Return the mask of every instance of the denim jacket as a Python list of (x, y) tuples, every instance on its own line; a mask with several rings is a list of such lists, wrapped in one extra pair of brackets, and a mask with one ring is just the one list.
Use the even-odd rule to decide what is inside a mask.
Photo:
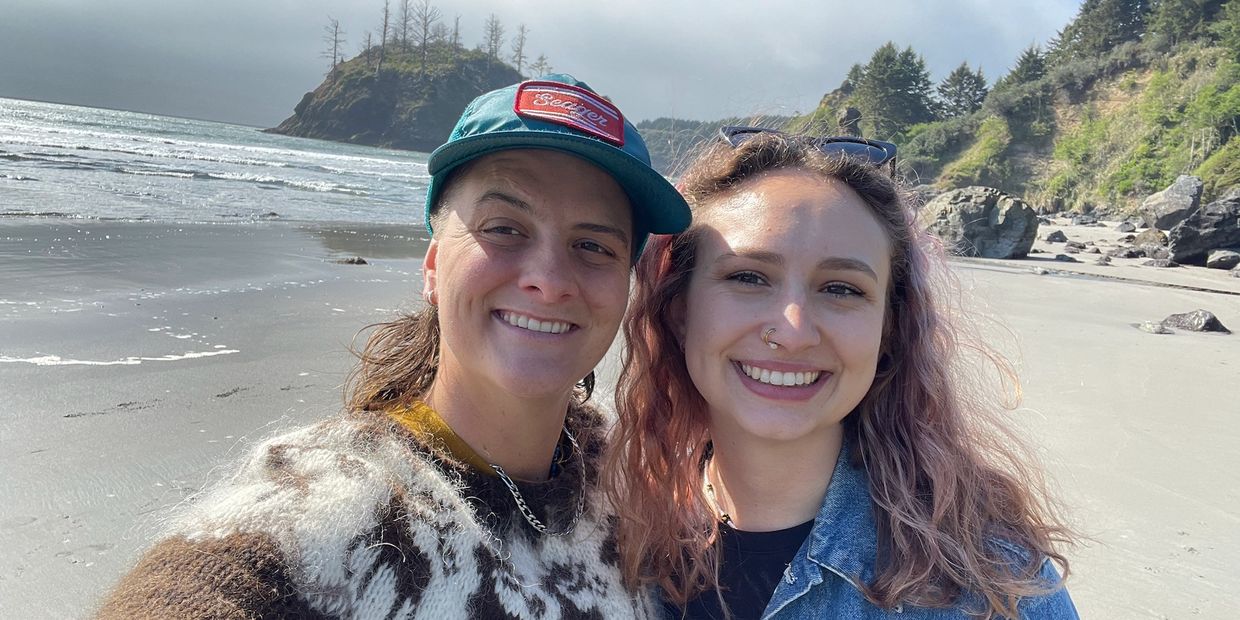
[[(877, 542), (867, 477), (864, 469), (850, 465), (847, 440), (838, 460), (827, 492), (810, 534), (786, 570), (763, 614), (763, 619), (821, 619), (825, 618), (927, 620), (963, 620), (971, 617), (958, 608), (928, 608), (905, 605), (888, 610), (873, 605), (863, 595), (857, 584), (871, 582), (874, 576)], [(1065, 588), (1048, 594), (1019, 601), (1020, 618), (1028, 620), (1078, 620), (1078, 614)], [(1050, 561), (1044, 561), (1040, 576), (1048, 583), (1057, 583), (1060, 577)], [(999, 543), (1016, 557), (1028, 553), (1020, 549)]]

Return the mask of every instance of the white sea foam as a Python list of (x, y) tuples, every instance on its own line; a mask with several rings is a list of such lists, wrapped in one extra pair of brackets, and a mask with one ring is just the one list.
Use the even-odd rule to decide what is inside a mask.
[(96, 366), (138, 365), (144, 362), (160, 362), (177, 361), (231, 354), (241, 352), (234, 349), (223, 349), (214, 351), (194, 352), (189, 352), (179, 355), (172, 354), (154, 357), (144, 356), (131, 356), (116, 360), (88, 360), (66, 359), (56, 355), (47, 355), (28, 358), (20, 358), (0, 355), (0, 363), (26, 363), (38, 366), (64, 366), (73, 365)]

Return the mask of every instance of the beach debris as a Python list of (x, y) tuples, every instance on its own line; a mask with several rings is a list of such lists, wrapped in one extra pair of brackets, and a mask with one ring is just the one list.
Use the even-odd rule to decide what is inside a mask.
[(1066, 254), (1057, 254), (1054, 258), (1055, 261), (1061, 262), (1076, 263), (1080, 262), (1079, 260), (1073, 257)]
[(1117, 232), (1128, 233), (1132, 233), (1136, 231), (1136, 226), (1129, 222), (1125, 221), (1120, 223), (1115, 229)]
[(1094, 264), (1101, 266), (1111, 266), (1111, 256), (1103, 255), (1098, 257)]
[(1184, 329), (1190, 331), (1203, 332), (1232, 333), (1217, 318), (1213, 313), (1203, 309), (1198, 309), (1191, 312), (1168, 315), (1161, 323), (1164, 327)]
[(1067, 242), (1068, 240), (1065, 234), (1061, 230), (1053, 231), (1046, 236), (1044, 240), (1051, 243), (1060, 243)]
[(1085, 253), (1094, 254), (1102, 254), (1101, 250), (1098, 247), (1092, 246), (1085, 250), (1084, 251)]
[(1189, 175), (1180, 175), (1172, 184), (1165, 189), (1149, 196), (1142, 203), (1140, 210), (1146, 227), (1170, 230), (1199, 208), (1202, 195), (1203, 185), (1201, 178)]
[(365, 265), (369, 264), (365, 259), (359, 256), (353, 256), (349, 257), (333, 260), (332, 262), (339, 264), (356, 265)]
[(1234, 268), (1240, 264), (1240, 252), (1229, 249), (1217, 249), (1209, 252), (1206, 261), (1206, 267), (1214, 269), (1229, 270)]
[(1155, 228), (1150, 228), (1136, 235), (1132, 240), (1133, 245), (1138, 246), (1150, 245), (1165, 246), (1169, 243), (1167, 234)]
[(1095, 216), (1087, 214), (1075, 215), (1071, 220), (1071, 224), (1078, 226), (1094, 226), (1098, 225), (1098, 220)]
[(1170, 258), (1184, 264), (1203, 265), (1210, 250), (1222, 248), (1240, 248), (1240, 191), (1233, 190), (1222, 198), (1201, 207), (1173, 229), (1169, 235)]
[(994, 188), (973, 186), (947, 192), (931, 200), (920, 212), (918, 217), (927, 230), (941, 239), (949, 252), (962, 256), (1005, 259), (1010, 258), (1023, 258), (1028, 254), (1037, 235), (1038, 222), (1036, 212), (1021, 199)]
[(281, 217), (277, 212), (271, 211), (259, 215), (258, 217), (261, 219), (277, 219)]
[(1154, 258), (1156, 259), (1147, 260), (1141, 264), (1145, 266), (1160, 268), (1173, 268), (1180, 267), (1180, 264), (1173, 260), (1165, 258)]
[(1170, 257), (1170, 251), (1165, 247), (1152, 244), (1146, 244), (1135, 248), (1143, 253), (1143, 256), (1154, 259), (1166, 259)]
[(1174, 332), (1166, 327), (1161, 323), (1153, 321), (1144, 321), (1135, 325), (1135, 326), (1142, 331), (1153, 334), (1173, 334)]

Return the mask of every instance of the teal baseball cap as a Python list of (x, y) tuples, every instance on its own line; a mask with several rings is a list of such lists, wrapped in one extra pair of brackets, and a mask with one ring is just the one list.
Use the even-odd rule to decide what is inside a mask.
[(483, 155), (507, 149), (551, 149), (583, 158), (611, 175), (626, 193), (631, 203), (635, 240), (635, 258), (641, 252), (648, 234), (669, 234), (684, 231), (691, 222), (690, 211), (684, 199), (662, 175), (651, 167), (648, 149), (635, 127), (626, 120), (618, 108), (584, 83), (566, 74), (553, 74), (492, 91), (475, 98), (465, 109), (446, 142), (432, 153), (428, 162), (428, 170), (432, 177), (427, 190), (425, 213), (427, 229), (433, 234), (431, 217), (446, 179), (454, 169)]

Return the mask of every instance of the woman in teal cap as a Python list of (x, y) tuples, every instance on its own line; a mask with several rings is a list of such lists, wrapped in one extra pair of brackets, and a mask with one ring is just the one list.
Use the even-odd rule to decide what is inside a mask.
[(629, 584), (660, 585), (672, 618), (844, 618), (959, 619), (982, 617), (1073, 619), (1077, 615), (1055, 568), (1067, 566), (1058, 544), (1070, 536), (1045, 502), (1037, 472), (996, 417), (992, 398), (962, 363), (962, 351), (990, 352), (969, 336), (946, 301), (953, 297), (940, 247), (922, 230), (886, 168), (893, 165), (896, 145), (853, 138), (807, 138), (754, 128), (726, 128), (681, 178), (680, 186), (695, 214), (692, 229), (653, 241), (638, 265), (637, 289), (625, 330), (630, 345), (617, 397), (619, 439), (609, 475), (620, 512), (619, 543)]
[(684, 201), (653, 168), (641, 138), (616, 107), (573, 78), (561, 74), (483, 94), (467, 107), (447, 142), (431, 155), (426, 218), (433, 235), (424, 263), (424, 309), (375, 329), (349, 382), (345, 415), (263, 442), (234, 477), (193, 504), (115, 590), (101, 612), (102, 617), (219, 618), (589, 618), (644, 617), (650, 600), (621, 586), (609, 512), (595, 488), (603, 442), (600, 416), (585, 402), (593, 386), (593, 369), (612, 344), (626, 306), (631, 269), (649, 234), (677, 232), (690, 221)]

